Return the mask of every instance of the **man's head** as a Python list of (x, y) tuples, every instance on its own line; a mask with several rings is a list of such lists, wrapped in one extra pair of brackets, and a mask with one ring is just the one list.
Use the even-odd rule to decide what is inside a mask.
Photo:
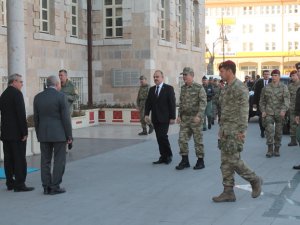
[(194, 73), (193, 69), (189, 67), (185, 67), (183, 70), (183, 72), (181, 73), (183, 76), (183, 81), (184, 81), (186, 85), (191, 85), (193, 83), (194, 77)]
[(245, 80), (247, 83), (250, 79), (250, 77), (249, 76), (245, 76)]
[(203, 85), (207, 85), (208, 84), (208, 80), (206, 76), (203, 76), (202, 79), (202, 83)]
[(61, 69), (60, 71), (59, 69), (59, 78), (60, 80), (62, 85), (65, 85), (66, 81), (67, 83), (68, 76), (67, 71), (65, 69)]
[(160, 70), (156, 70), (153, 76), (154, 82), (156, 85), (159, 85), (163, 82), (164, 78), (163, 72)]
[(218, 85), (219, 81), (217, 78), (214, 78), (213, 83), (214, 81), (214, 85)]
[(263, 70), (263, 71), (262, 75), (264, 80), (269, 80), (270, 78), (270, 71), (268, 70)]
[(276, 69), (271, 72), (272, 82), (274, 83), (278, 83), (280, 80), (280, 71), (277, 69)]
[(54, 88), (58, 91), (62, 90), (61, 89), (61, 83), (57, 76), (52, 75), (48, 77), (47, 76), (46, 84), (47, 88)]
[(227, 81), (231, 80), (235, 77), (236, 71), (236, 65), (233, 61), (229, 60), (228, 60), (224, 62), (219, 65), (220, 77), (221, 75), (222, 80)]
[(209, 77), (209, 83), (212, 84), (213, 84), (213, 77)]
[(142, 77), (141, 75), (139, 79), (140, 81), (140, 85), (142, 86), (147, 84), (147, 78), (146, 77), (142, 75)]
[(21, 90), (23, 86), (23, 83), (22, 76), (18, 74), (13, 74), (9, 76), (8, 79), (8, 85), (12, 86), (19, 90)]
[(296, 82), (299, 81), (299, 76), (298, 78), (297, 72), (298, 71), (294, 70), (290, 72), (290, 77), (292, 81), (292, 82)]
[(300, 62), (299, 62), (295, 64), (296, 70), (297, 70), (299, 79), (300, 79)]

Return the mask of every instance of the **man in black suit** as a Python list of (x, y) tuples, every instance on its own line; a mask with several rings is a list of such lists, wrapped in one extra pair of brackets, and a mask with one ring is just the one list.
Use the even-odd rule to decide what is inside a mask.
[(149, 116), (151, 110), (151, 118), (155, 131), (160, 153), (160, 157), (158, 161), (153, 162), (153, 164), (163, 164), (161, 163), (169, 164), (172, 160), (172, 153), (170, 144), (168, 139), (168, 135), (169, 124), (174, 124), (176, 116), (176, 103), (174, 90), (172, 86), (163, 83), (164, 77), (163, 72), (159, 70), (156, 70), (153, 76), (155, 85), (150, 88), (148, 96), (145, 105), (145, 121), (151, 122)]
[(0, 98), (1, 122), (1, 139), (3, 143), (4, 157), (4, 167), (5, 171), (6, 179), (7, 190), (14, 190), (16, 192), (31, 191), (35, 189), (32, 187), (26, 187), (25, 182), (27, 173), (26, 150), (26, 143), (28, 132), (24, 100), (21, 90), (23, 86), (22, 76), (18, 74), (13, 74), (8, 77), (8, 86), (2, 94)]
[(262, 120), (262, 115), (259, 106), (260, 97), (262, 89), (271, 82), (270, 77), (270, 73), (268, 70), (264, 70), (263, 73), (263, 79), (258, 80), (255, 85), (254, 92), (253, 108), (256, 108), (258, 112), (259, 116), (259, 124), (261, 133), (261, 137), (264, 138), (265, 136), (264, 131), (265, 133), (265, 128), (263, 127)]
[[(41, 179), (44, 190), (44, 194), (50, 194), (52, 195), (64, 193), (65, 189), (60, 187), (65, 169), (66, 159), (66, 144), (72, 144), (72, 131), (70, 115), (66, 97), (63, 92), (59, 92), (61, 87), (58, 77), (54, 76), (49, 76), (47, 79), (47, 88), (42, 92), (36, 95), (34, 99), (34, 120), (37, 137), (40, 143), (41, 153)], [(54, 162), (53, 172), (51, 175), (51, 163), (53, 152), (54, 154)]]

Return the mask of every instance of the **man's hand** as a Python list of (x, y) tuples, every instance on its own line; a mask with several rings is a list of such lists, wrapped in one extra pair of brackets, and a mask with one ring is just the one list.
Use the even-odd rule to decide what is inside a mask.
[(280, 114), (281, 117), (284, 118), (286, 113), (287, 112), (281, 111)]
[(299, 124), (300, 118), (299, 116), (297, 116), (295, 117), (295, 121), (298, 125)]
[(28, 136), (24, 136), (21, 140), (22, 141), (26, 141)]
[(255, 104), (253, 104), (253, 108), (256, 109), (257, 109), (257, 105)]
[(193, 119), (194, 122), (196, 123), (200, 123), (201, 119), (199, 116), (195, 116)]
[(262, 117), (266, 117), (266, 112), (262, 112)]
[(170, 119), (169, 124), (175, 124), (175, 119)]
[(151, 122), (150, 118), (148, 117), (150, 116), (145, 116), (144, 119), (147, 124), (150, 124)]
[(237, 135), (237, 139), (241, 141), (243, 141), (245, 138), (245, 133), (238, 133)]
[(176, 122), (178, 124), (182, 123), (181, 122), (181, 118), (179, 117), (177, 117)]

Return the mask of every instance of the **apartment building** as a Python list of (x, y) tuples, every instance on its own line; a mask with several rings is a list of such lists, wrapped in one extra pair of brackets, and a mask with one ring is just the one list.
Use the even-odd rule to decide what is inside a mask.
[(214, 70), (216, 71), (219, 64), (225, 59), (230, 59), (236, 62), (238, 67), (237, 74), (242, 80), (245, 75), (252, 75), (261, 74), (262, 70), (269, 69), (267, 70), (279, 69), (283, 74), (287, 74), (294, 69), (295, 63), (300, 61), (300, 48), (299, 44), (300, 26), (300, 0), (243, 0), (206, 0), (206, 29), (206, 43), (207, 47), (206, 60), (207, 66), (213, 52), (215, 57), (214, 64)]
[[(92, 67), (93, 99), (94, 103), (106, 102), (111, 104), (116, 103), (130, 103), (135, 101), (139, 83), (139, 75), (145, 75), (152, 84), (152, 76), (155, 70), (160, 69), (165, 73), (165, 82), (174, 86), (177, 93), (181, 84), (180, 72), (186, 65), (194, 68), (197, 79), (201, 80), (201, 76), (205, 73), (205, 45), (204, 38), (205, 26), (204, 22), (205, 18), (204, 0), (105, 0), (92, 0)], [(87, 79), (88, 65), (87, 58), (87, 0), (23, 0), (25, 21), (24, 26), (26, 72), (25, 76), (28, 104), (32, 104), (34, 95), (43, 89), (45, 80), (48, 75), (58, 74), (58, 70), (64, 68), (75, 83), (80, 93), (80, 103), (86, 103), (88, 98)], [(7, 31), (6, 6), (9, 0), (0, 0), (0, 72), (1, 92), (6, 87), (7, 71)]]

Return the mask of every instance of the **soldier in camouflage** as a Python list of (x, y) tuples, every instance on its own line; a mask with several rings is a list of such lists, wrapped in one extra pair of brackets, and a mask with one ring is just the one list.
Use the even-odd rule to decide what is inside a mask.
[(195, 170), (199, 169), (203, 169), (205, 167), (203, 157), (204, 159), (204, 148), (203, 141), (202, 124), (205, 110), (206, 106), (206, 93), (202, 85), (194, 82), (194, 73), (193, 69), (189, 67), (185, 67), (182, 73), (185, 84), (181, 88), (179, 107), (178, 114), (177, 123), (180, 123), (179, 139), (178, 141), (180, 149), (180, 155), (182, 156), (182, 160), (176, 168), (178, 170), (190, 167), (188, 156), (189, 151), (188, 146), (188, 142), (193, 134), (193, 136), (196, 155), (198, 159), (196, 164), (194, 167)]
[[(207, 77), (205, 76), (203, 76), (202, 80), (202, 84), (206, 92), (207, 98), (207, 103), (206, 107), (205, 112), (203, 123), (203, 131), (206, 131), (208, 126), (208, 129), (211, 129), (212, 115), (212, 100), (214, 95), (214, 91), (212, 85), (208, 83)], [(208, 121), (206, 126), (206, 123), (206, 116)]]
[(68, 75), (66, 70), (63, 69), (59, 71), (59, 76), (61, 83), (61, 92), (62, 92), (66, 95), (69, 108), (70, 114), (71, 117), (73, 113), (73, 104), (79, 97), (77, 88), (74, 85), (68, 78)]
[[(136, 102), (137, 106), (137, 110), (138, 110), (140, 115), (140, 119), (141, 125), (143, 130), (137, 135), (147, 135), (147, 122), (146, 124), (144, 113), (145, 115), (145, 104), (148, 94), (149, 90), (149, 86), (147, 83), (147, 78), (144, 76), (140, 76), (139, 81), (140, 79), (140, 86)], [(148, 125), (149, 127), (149, 134), (151, 134), (152, 133), (154, 129), (152, 124), (150, 121)]]
[[(280, 71), (276, 69), (271, 72), (272, 82), (268, 85), (263, 88), (261, 93), (259, 105), (262, 113), (263, 124), (265, 128), (266, 138), (266, 142), (268, 146), (266, 157), (269, 158), (273, 156), (280, 157), (280, 152), (279, 152), (281, 144), (282, 132), (283, 125), (286, 113), (289, 107), (290, 101), (290, 95), (287, 86), (280, 82)], [(274, 123), (275, 125), (275, 135), (274, 132)]]
[(245, 139), (246, 131), (248, 124), (248, 113), (249, 109), (248, 98), (248, 90), (242, 82), (235, 77), (236, 69), (236, 64), (229, 60), (220, 64), (219, 68), (222, 79), (227, 82), (226, 86), (222, 91), (220, 97), (220, 102), (222, 110), (221, 112), (219, 136), (218, 144), (221, 151), (221, 169), (223, 180), (224, 191), (218, 196), (211, 198), (215, 202), (232, 202), (236, 200), (233, 188), (235, 184), (234, 179), (234, 172), (238, 173), (241, 177), (250, 182), (252, 189), (252, 197), (255, 198), (259, 196), (261, 192), (262, 179), (255, 174), (244, 162), (241, 158), (241, 153)]
[(296, 133), (297, 123), (296, 125), (295, 118), (295, 109), (296, 95), (297, 91), (300, 86), (300, 82), (298, 76), (297, 77), (297, 72), (298, 71), (294, 70), (290, 72), (291, 83), (288, 85), (288, 89), (290, 94), (289, 116), (290, 126), (290, 136), (291, 140), (289, 144), (288, 142), (288, 146), (297, 146)]

